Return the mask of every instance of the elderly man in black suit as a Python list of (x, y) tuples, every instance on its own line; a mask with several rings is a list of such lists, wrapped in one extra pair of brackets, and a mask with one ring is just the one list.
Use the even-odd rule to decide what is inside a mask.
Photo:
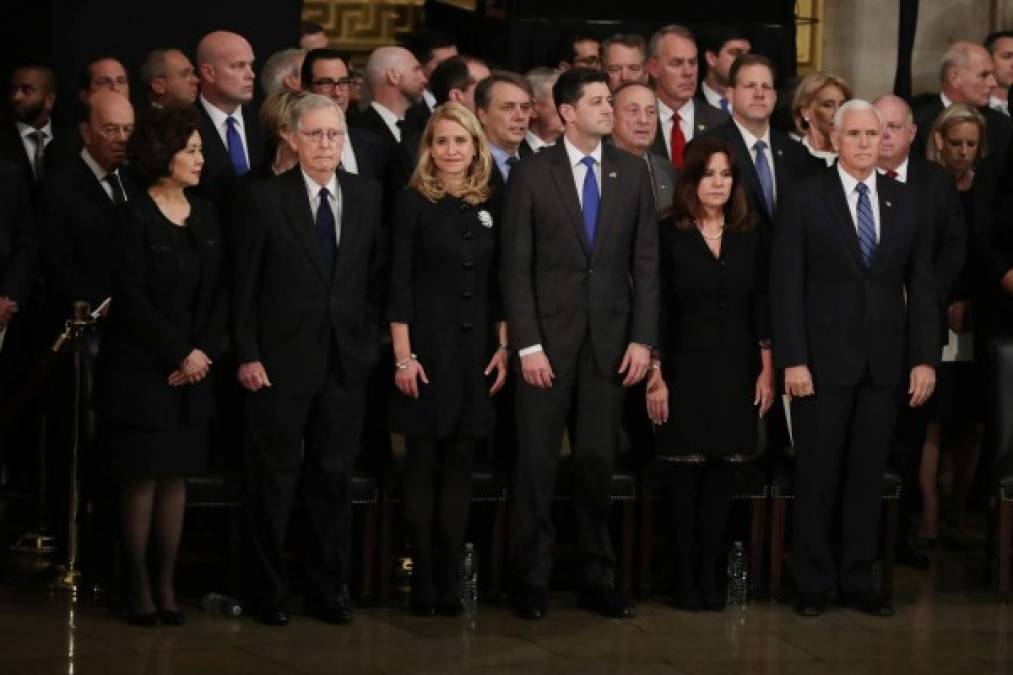
[(614, 553), (608, 529), (609, 495), (625, 388), (638, 383), (649, 369), (651, 349), (657, 338), (659, 297), (657, 223), (647, 168), (642, 161), (603, 142), (614, 126), (606, 74), (579, 67), (563, 72), (552, 91), (566, 128), (561, 142), (515, 165), (505, 196), (502, 271), (506, 313), (512, 342), (517, 349), (521, 377), (517, 383), (516, 404), (519, 447), (514, 485), (514, 547), (519, 580), (514, 609), (521, 618), (540, 619), (545, 615), (554, 533), (551, 510), (557, 464), (564, 430), (571, 421), (577, 542), (582, 561), (579, 595), (580, 606), (611, 617), (626, 618), (635, 614), (633, 605), (613, 589)]
[(613, 91), (613, 103), (615, 122), (611, 140), (617, 147), (643, 159), (650, 175), (652, 191), (659, 217), (671, 209), (674, 196), (677, 173), (672, 163), (662, 156), (651, 151), (657, 130), (657, 100), (654, 93), (647, 85), (636, 82), (628, 82)]
[(129, 99), (130, 93), (130, 87), (129, 78), (125, 67), (119, 59), (110, 55), (101, 55), (90, 59), (80, 72), (78, 86), (78, 94), (81, 102), (87, 104), (88, 99), (94, 94), (101, 91), (110, 91), (118, 93)]
[[(933, 392), (940, 351), (938, 306), (932, 261), (932, 232), (924, 223), (916, 192), (875, 172), (882, 126), (878, 111), (868, 102), (856, 99), (845, 103), (836, 113), (832, 140), (839, 157), (837, 166), (813, 177), (792, 193), (777, 216), (770, 269), (775, 366), (784, 369), (785, 390), (791, 401), (796, 456), (794, 566), (799, 592), (796, 611), (805, 617), (823, 613), (827, 593), (840, 585), (843, 603), (873, 615), (893, 615), (892, 601), (875, 590), (873, 568), (877, 555), (881, 483), (894, 428), (901, 388), (906, 387), (910, 407), (921, 406)], [(833, 558), (831, 542), (834, 503), (839, 493), (842, 506), (841, 562), (838, 568)]]
[(308, 522), (304, 526), (307, 612), (326, 622), (348, 623), (352, 618), (348, 589), (350, 522), (350, 476), (360, 443), (366, 378), (376, 359), (380, 314), (379, 255), (380, 188), (375, 182), (337, 170), (346, 131), (342, 109), (330, 98), (310, 93), (294, 104), (289, 118), (290, 142), (300, 158), (298, 166), (284, 174), (259, 182), (245, 196), (241, 221), (244, 233), (236, 251), (234, 310), (239, 381), (245, 390), (248, 484), (247, 497), (251, 528), (249, 595), (260, 622), (283, 626), (288, 620), (282, 604), (284, 594), (283, 543), (300, 485)]
[(140, 69), (142, 83), (145, 88), (149, 102), (155, 107), (164, 107), (171, 104), (182, 105), (193, 105), (197, 99), (199, 82), (194, 65), (181, 50), (174, 48), (152, 50), (146, 57)]
[(9, 101), (11, 119), (5, 122), (6, 129), (0, 136), (0, 157), (16, 164), (21, 170), (28, 185), (33, 186), (41, 183), (46, 174), (71, 155), (68, 149), (76, 145), (72, 138), (63, 134), (57, 134), (53, 124), (52, 113), (56, 99), (56, 80), (54, 70), (49, 65), (38, 63), (26, 63), (15, 68), (11, 76)]
[(672, 24), (659, 29), (651, 38), (648, 45), (647, 71), (655, 82), (659, 108), (658, 129), (653, 148), (655, 153), (668, 157), (677, 169), (681, 167), (685, 146), (697, 135), (717, 126), (727, 119), (728, 115), (695, 100), (699, 74), (698, 49), (692, 33), (681, 25)]

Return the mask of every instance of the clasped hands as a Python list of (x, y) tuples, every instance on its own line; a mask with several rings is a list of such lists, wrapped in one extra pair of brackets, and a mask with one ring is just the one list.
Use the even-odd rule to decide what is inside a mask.
[(193, 349), (182, 361), (179, 368), (171, 373), (167, 379), (168, 384), (173, 387), (177, 387), (189, 384), (194, 384), (201, 381), (206, 377), (213, 362), (209, 358), (204, 352), (199, 349)]
[[(909, 406), (913, 409), (924, 404), (930, 397), (934, 390), (936, 376), (934, 367), (926, 365), (918, 365), (913, 367), (910, 373), (908, 392), (909, 396)], [(803, 398), (815, 394), (811, 373), (806, 365), (785, 368), (785, 391), (788, 396)]]

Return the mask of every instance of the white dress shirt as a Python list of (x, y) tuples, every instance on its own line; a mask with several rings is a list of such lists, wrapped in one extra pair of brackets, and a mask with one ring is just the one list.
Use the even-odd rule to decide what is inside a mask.
[[(897, 175), (893, 179), (905, 184), (907, 181), (908, 168), (909, 164), (909, 159), (906, 158), (894, 171)], [(886, 176), (887, 170), (877, 167), (878, 173)]]
[[(118, 169), (108, 172), (100, 166), (94, 158), (90, 154), (86, 148), (82, 148), (80, 155), (82, 159), (94, 175), (99, 184), (110, 199), (114, 202), (112, 186), (104, 179), (111, 174), (116, 174), (119, 179)], [(124, 198), (128, 198), (124, 186)], [(119, 184), (123, 187), (121, 178)]]
[(713, 89), (705, 82), (701, 82), (701, 91), (709, 105), (717, 109), (722, 110), (721, 101), (723, 98), (726, 102), (728, 112), (731, 113), (733, 110), (731, 101)]
[[(659, 117), (661, 124), (666, 154), (671, 161), (671, 143), (674, 115), (674, 111), (659, 99), (657, 100)], [(679, 123), (687, 144), (693, 139), (695, 113), (694, 102), (691, 97), (678, 111), (681, 119)]]
[(528, 129), (525, 133), (525, 139), (533, 152), (536, 153), (542, 149), (548, 147), (552, 147), (555, 143), (548, 143)]
[(335, 230), (335, 246), (340, 245), (341, 231), (342, 196), (335, 174), (332, 174), (326, 186), (318, 184), (305, 172), (301, 170), (305, 183), (308, 197), (314, 221), (316, 220), (318, 210), (321, 206), (321, 200), (320, 191), (322, 187), (326, 187), (329, 193), (327, 206), (331, 209), (334, 216)]
[(940, 92), (940, 99), (942, 103), (944, 109), (948, 108), (953, 102), (944, 94)]
[(757, 141), (762, 140), (766, 146), (763, 152), (766, 158), (771, 173), (773, 188), (774, 203), (777, 204), (777, 192), (776, 169), (773, 156), (770, 135), (770, 129), (769, 124), (762, 137), (756, 137), (733, 117), (733, 121), (738, 129), (749, 152), (755, 168), (757, 151), (754, 147)]
[(402, 140), (401, 129), (396, 125), (402, 119), (392, 111), (376, 101), (372, 101), (370, 105), (380, 116), (399, 144)]
[(344, 142), (340, 158), (340, 165), (343, 170), (349, 173), (358, 174), (358, 169), (357, 162), (352, 145), (351, 140), (346, 130)]
[(1008, 117), (1010, 116), (1009, 105), (1008, 99), (1000, 99), (992, 95), (989, 101), (989, 107), (1002, 113)]
[(42, 127), (37, 130), (34, 126), (18, 121), (16, 124), (21, 140), (34, 174), (36, 169), (34, 162), (36, 150), (36, 141), (30, 136), (39, 130), (43, 135), (43, 152), (53, 140), (53, 133), (51, 119)]
[(199, 98), (200, 103), (208, 114), (225, 147), (228, 151), (228, 144), (227, 133), (228, 129), (227, 118), (231, 116), (236, 122), (236, 128), (243, 147), (244, 156), (246, 156), (247, 166), (250, 166), (250, 158), (246, 136), (242, 108), (242, 106), (237, 106), (231, 115), (226, 113), (209, 102), (201, 94)]
[(423, 99), (430, 112), (430, 113), (435, 109), (437, 102), (435, 97), (430, 90), (426, 89), (423, 92)]
[[(855, 228), (857, 234), (858, 228), (857, 209), (859, 194), (856, 188), (859, 181), (849, 174), (838, 164), (838, 171)], [(875, 228), (875, 233), (877, 244), (880, 240), (880, 213), (878, 197), (876, 172), (872, 171), (862, 182), (868, 187), (867, 195), (869, 199)]]
[[(573, 176), (576, 192), (581, 208), (583, 208), (583, 187), (588, 168), (582, 161), (584, 157), (589, 156), (594, 159), (594, 169), (599, 195), (601, 194), (601, 163), (602, 145), (600, 141), (591, 153), (585, 153), (574, 146), (564, 135), (563, 144), (567, 154)], [(521, 357), (543, 351), (540, 343), (520, 349), (517, 354)]]

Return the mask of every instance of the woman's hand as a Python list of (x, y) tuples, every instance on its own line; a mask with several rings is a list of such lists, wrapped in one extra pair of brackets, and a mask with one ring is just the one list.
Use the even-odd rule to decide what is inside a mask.
[(759, 375), (756, 382), (755, 391), (754, 405), (758, 407), (758, 416), (762, 418), (769, 410), (772, 407), (774, 398), (774, 382), (773, 369), (769, 368), (764, 368)]
[(168, 384), (173, 387), (197, 383), (205, 378), (213, 362), (207, 356), (204, 352), (198, 349), (193, 349), (182, 361), (179, 368), (171, 373), (167, 379)]
[(425, 384), (429, 383), (423, 367), (415, 358), (410, 358), (404, 368), (397, 368), (395, 372), (395, 385), (401, 393), (414, 399), (418, 399), (420, 390), (418, 380)]
[(507, 377), (508, 359), (508, 353), (506, 349), (502, 347), (498, 347), (491, 358), (484, 372), (486, 376), (490, 375), (495, 369), (496, 373), (496, 377), (489, 390), (489, 397), (493, 396), (504, 386)]
[(647, 413), (653, 424), (660, 425), (667, 422), (669, 414), (669, 393), (665, 382), (659, 369), (651, 369), (646, 388), (646, 399)]

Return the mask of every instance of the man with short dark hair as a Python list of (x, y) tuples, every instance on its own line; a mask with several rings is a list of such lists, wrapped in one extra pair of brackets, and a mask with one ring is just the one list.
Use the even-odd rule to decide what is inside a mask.
[(602, 67), (609, 79), (610, 89), (614, 91), (626, 82), (645, 83), (648, 75), (644, 67), (646, 46), (643, 36), (632, 33), (616, 33), (601, 42), (601, 57)]
[(494, 186), (502, 188), (509, 178), (511, 169), (516, 162), (533, 153), (524, 139), (530, 122), (532, 105), (532, 92), (527, 80), (518, 74), (507, 71), (496, 71), (480, 82), (475, 91), (476, 114), (486, 134), (495, 167), (491, 179)]
[(329, 40), (322, 26), (318, 23), (304, 20), (301, 23), (299, 47), (307, 51), (315, 49), (324, 49), (329, 47)]
[(705, 105), (697, 105), (695, 99), (699, 72), (698, 51), (692, 33), (683, 26), (672, 24), (659, 29), (651, 38), (648, 45), (647, 71), (654, 80), (659, 109), (658, 130), (654, 143), (654, 151), (669, 158), (677, 170), (681, 167), (686, 145), (697, 135), (717, 126), (727, 119), (726, 115)]
[(552, 66), (561, 71), (576, 67), (595, 69), (601, 69), (600, 42), (598, 38), (588, 33), (578, 32), (571, 32), (562, 36), (558, 41), (549, 61)]
[(612, 103), (614, 110), (615, 122), (611, 140), (617, 147), (643, 159), (651, 179), (652, 191), (659, 216), (669, 211), (672, 207), (677, 175), (673, 165), (664, 157), (650, 151), (657, 131), (657, 100), (653, 91), (644, 83), (628, 82), (614, 91)]
[(745, 32), (736, 27), (717, 27), (704, 32), (703, 49), (706, 66), (706, 74), (700, 85), (700, 94), (703, 101), (727, 114), (731, 114), (732, 110), (726, 91), (730, 84), (729, 72), (732, 65), (738, 57), (751, 51), (751, 44)]
[(989, 107), (1002, 113), (1009, 117), (1009, 90), (1013, 82), (1013, 31), (1005, 30), (993, 33), (986, 37), (983, 45), (990, 54), (993, 60), (995, 78), (997, 83), (990, 96)]
[(150, 52), (141, 67), (141, 78), (151, 104), (156, 107), (163, 107), (170, 104), (192, 105), (196, 101), (198, 93), (198, 79), (193, 65), (184, 53), (178, 49), (157, 49)]
[(514, 599), (514, 613), (524, 619), (542, 619), (547, 612), (546, 595), (551, 574), (553, 541), (552, 508), (556, 471), (564, 430), (570, 422), (577, 545), (581, 561), (578, 595), (580, 607), (614, 618), (630, 618), (636, 613), (633, 604), (614, 588), (615, 557), (608, 528), (610, 486), (615, 463), (620, 416), (626, 389), (641, 381), (650, 366), (652, 344), (656, 344), (659, 300), (657, 222), (647, 169), (642, 161), (602, 141), (614, 128), (606, 75), (599, 71), (577, 67), (562, 73), (552, 91), (566, 130), (555, 146), (527, 158), (514, 167), (504, 199), (502, 275), (505, 311), (521, 372), (516, 391), (518, 451), (513, 489), (513, 528), (518, 586)]
[(50, 66), (39, 63), (30, 63), (16, 67), (11, 76), (9, 102), (12, 120), (9, 125), (0, 135), (0, 157), (17, 165), (24, 176), (26, 184), (30, 186), (38, 186), (46, 174), (71, 155), (71, 149), (75, 144), (68, 133), (59, 135), (54, 128), (52, 114), (56, 99), (56, 88), (55, 73)]
[(84, 67), (79, 78), (79, 97), (82, 103), (86, 103), (90, 96), (100, 90), (114, 91), (129, 99), (129, 80), (126, 69), (117, 58), (110, 56), (103, 56), (89, 60)]

